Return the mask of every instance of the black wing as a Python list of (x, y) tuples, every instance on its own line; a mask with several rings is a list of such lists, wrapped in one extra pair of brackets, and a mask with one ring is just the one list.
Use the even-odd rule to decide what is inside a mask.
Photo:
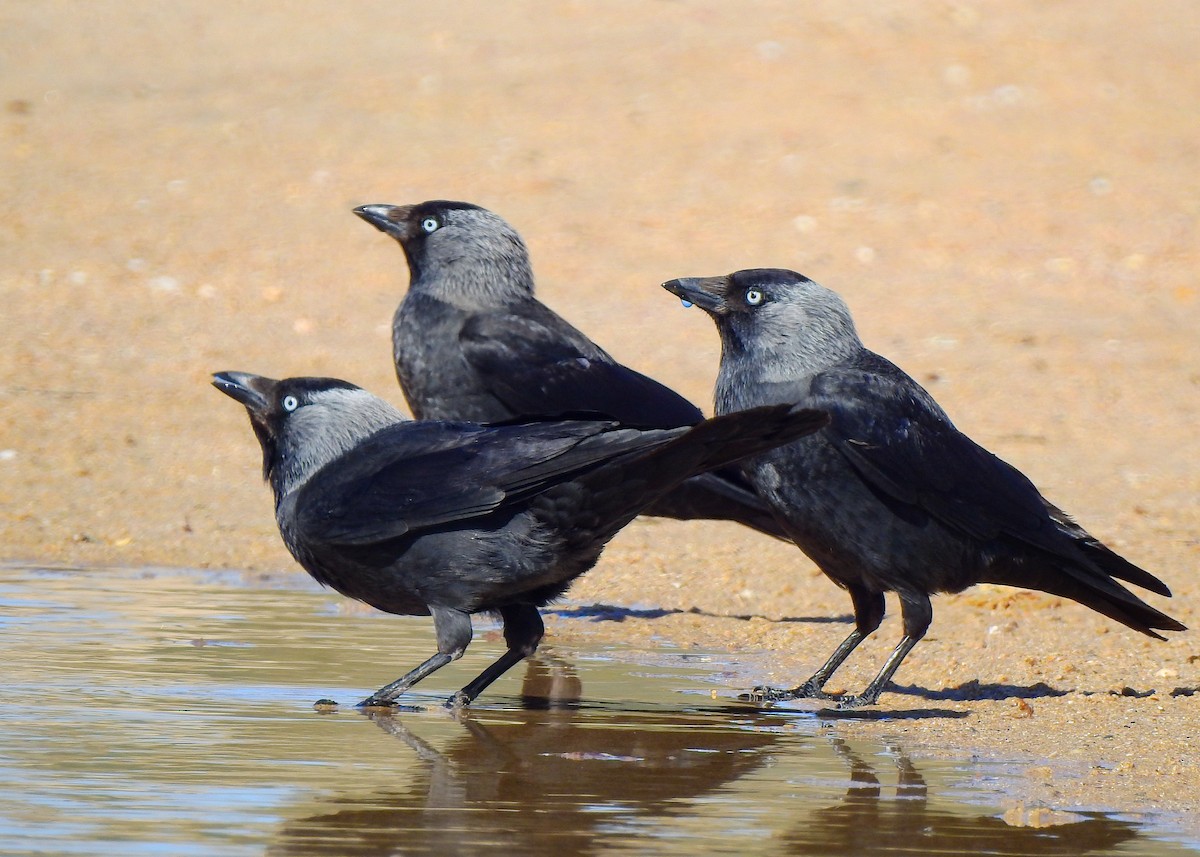
[(476, 314), (462, 327), (460, 342), (463, 354), (478, 376), (482, 385), (509, 408), (514, 416), (543, 415), (547, 416), (590, 412), (640, 427), (669, 428), (697, 423), (703, 418), (699, 409), (669, 388), (620, 364), (564, 320), (537, 302), (522, 306), (520, 312)]
[(821, 373), (814, 380), (805, 404), (830, 410), (831, 422), (825, 434), (871, 488), (892, 502), (920, 509), (946, 526), (985, 542), (1002, 535), (1067, 560), (1061, 570), (1125, 603), (1141, 603), (1132, 594), (1108, 578), (1116, 577), (1168, 596), (1171, 591), (1157, 578), (1110, 551), (1044, 498), (1026, 476), (958, 431), (932, 397), (906, 374), (882, 357), (869, 353), (856, 364)]
[(929, 394), (893, 364), (873, 354), (856, 364), (824, 372), (814, 378), (806, 404), (831, 411), (831, 423), (825, 434), (868, 484), (887, 497), (922, 509), (943, 524), (975, 538), (988, 540), (1004, 534), (1061, 556), (1067, 544), (1048, 514), (1047, 503), (1026, 476), (958, 431)]
[(294, 507), (296, 533), (313, 542), (364, 545), (404, 536), (457, 521), (479, 517), (543, 490), (615, 457), (668, 442), (681, 431), (646, 432), (619, 428), (614, 423), (593, 421), (543, 422), (492, 427), (431, 421), (399, 424), (383, 431), (325, 467), (285, 501)]

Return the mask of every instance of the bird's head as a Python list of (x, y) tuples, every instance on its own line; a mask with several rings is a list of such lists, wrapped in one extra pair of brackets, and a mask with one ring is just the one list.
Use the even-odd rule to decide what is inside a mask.
[(410, 268), (411, 288), (425, 290), (450, 303), (488, 306), (533, 295), (533, 277), (526, 246), (517, 232), (504, 220), (492, 212), (470, 203), (435, 200), (412, 205), (371, 204), (355, 208), (354, 213), (401, 244)]
[(304, 482), (326, 464), (348, 451), (365, 438), (390, 425), (404, 420), (404, 416), (387, 402), (348, 382), (329, 378), (301, 377), (278, 380), (241, 372), (225, 371), (213, 374), (213, 386), (245, 406), (254, 432), (262, 447), (264, 477), (270, 481), (278, 499)]
[[(686, 306), (695, 305), (707, 312), (717, 324), (726, 355), (746, 353), (773, 377), (782, 374), (809, 374), (848, 358), (863, 349), (847, 306), (837, 294), (802, 275), (789, 270), (764, 268), (743, 270), (724, 276), (701, 278), (680, 278), (663, 283), (663, 287), (680, 298)], [(769, 371), (773, 366), (781, 371)]]

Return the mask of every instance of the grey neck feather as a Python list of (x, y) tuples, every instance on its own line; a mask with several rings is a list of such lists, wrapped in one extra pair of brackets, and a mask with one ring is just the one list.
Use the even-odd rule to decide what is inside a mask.
[(323, 467), (381, 429), (405, 420), (404, 416), (390, 404), (361, 389), (332, 389), (317, 394), (311, 403), (304, 405), (289, 416), (277, 442), (276, 455), (271, 468), (270, 479), (277, 500), (300, 487)]
[(445, 235), (433, 235), (428, 239), (420, 265), (420, 277), (409, 287), (454, 305), (469, 309), (498, 306), (530, 299), (534, 292), (533, 274), (527, 250), (519, 235), (498, 218), (494, 215), (469, 229), (449, 225)]
[(719, 412), (765, 403), (771, 399), (769, 391), (787, 389), (803, 396), (813, 376), (856, 359), (864, 350), (848, 308), (837, 294), (814, 283), (808, 283), (803, 290), (787, 294), (758, 311), (754, 319), (731, 320), (720, 325), (723, 355), (717, 382), (717, 403)]

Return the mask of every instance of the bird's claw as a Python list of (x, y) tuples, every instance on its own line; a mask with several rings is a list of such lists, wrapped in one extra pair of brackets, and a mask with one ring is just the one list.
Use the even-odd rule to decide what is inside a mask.
[(356, 705), (357, 708), (382, 708), (389, 709), (397, 707), (398, 704), (392, 699), (384, 697), (378, 697), (374, 695), (363, 700)]
[(837, 701), (835, 708), (838, 710), (852, 710), (868, 706), (875, 705), (877, 701), (877, 697), (871, 697), (867, 695), (847, 695), (840, 697), (836, 697)]
[(756, 686), (750, 691), (740, 694), (738, 698), (745, 701), (761, 703), (764, 702), (773, 702), (790, 700), (795, 698), (790, 691), (763, 686)]
[(835, 700), (842, 698), (825, 692), (811, 681), (792, 689), (780, 689), (767, 686), (757, 686), (750, 691), (739, 695), (739, 699), (754, 702), (779, 702), (803, 699)]

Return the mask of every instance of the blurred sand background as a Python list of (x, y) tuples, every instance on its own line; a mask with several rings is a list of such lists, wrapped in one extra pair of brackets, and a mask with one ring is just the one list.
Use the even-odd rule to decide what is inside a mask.
[[(794, 267), (846, 296), (866, 342), (924, 382), (966, 432), (1020, 468), (1091, 531), (1176, 589), (1167, 611), (1196, 628), (1200, 547), (1200, 228), (1200, 7), (1187, 0), (976, 3), (824, 2), (553, 3), (85, 3), (43, 1), (0, 6), (0, 245), (0, 557), (57, 564), (297, 569), (279, 542), (244, 412), (208, 386), (212, 370), (342, 376), (402, 404), (390, 364), (388, 321), (408, 282), (400, 248), (349, 213), (356, 204), (446, 198), (477, 202), (509, 218), (530, 244), (541, 297), (621, 359), (709, 407), (719, 348), (711, 322), (658, 289), (664, 279), (762, 266)], [(1200, 685), (1200, 646), (1194, 631), (1157, 644), (1068, 602), (996, 587), (938, 599), (934, 624), (879, 707), (895, 717), (837, 727), (897, 738), (909, 753), (979, 753), (1032, 758), (1020, 797), (1051, 806), (1194, 810), (1199, 781), (1197, 697), (1170, 694)], [(734, 652), (747, 669), (730, 686), (802, 680), (845, 634), (849, 608), (849, 601), (796, 551), (728, 525), (650, 521), (631, 526), (571, 594), (577, 601), (758, 618), (715, 618), (686, 612), (614, 622), (553, 619), (547, 643), (571, 635)], [(893, 614), (834, 681), (852, 691), (867, 681), (901, 633)], [(1127, 686), (1150, 697), (1110, 695)]]

